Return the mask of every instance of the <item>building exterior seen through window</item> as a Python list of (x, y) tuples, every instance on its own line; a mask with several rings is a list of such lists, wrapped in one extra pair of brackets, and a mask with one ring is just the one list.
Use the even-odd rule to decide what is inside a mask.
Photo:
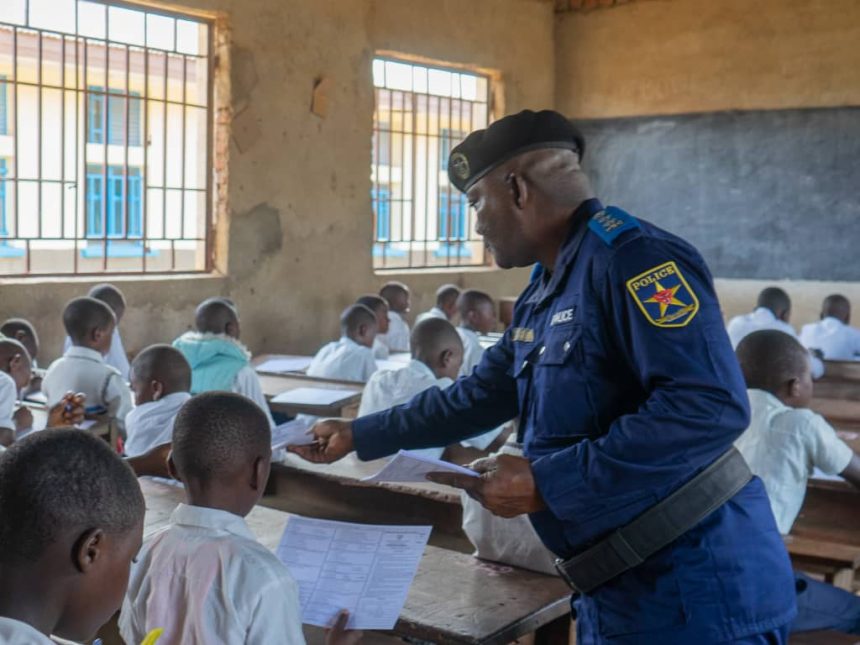
[(474, 216), (465, 197), (448, 182), (447, 165), (451, 151), (470, 131), (488, 126), (490, 115), (490, 81), (486, 76), (461, 70), (422, 65), (388, 58), (376, 58), (373, 63), (373, 77), (375, 90), (371, 199), (374, 217), (373, 265), (375, 269), (411, 269), (487, 265), (488, 259), (483, 242), (474, 232)]
[(0, 0), (0, 275), (196, 272), (211, 269), (209, 234), (211, 217), (212, 24), (199, 18), (117, 4), (82, 0)]

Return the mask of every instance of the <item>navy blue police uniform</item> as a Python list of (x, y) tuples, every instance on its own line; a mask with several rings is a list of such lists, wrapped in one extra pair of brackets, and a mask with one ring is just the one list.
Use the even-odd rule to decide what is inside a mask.
[[(699, 253), (684, 240), (592, 198), (578, 207), (552, 273), (542, 269), (516, 302), (513, 322), (498, 344), (487, 350), (474, 372), (444, 391), (433, 387), (401, 406), (353, 421), (353, 437), (358, 456), (369, 461), (400, 449), (449, 445), (519, 417), (519, 433), (546, 509), (529, 517), (546, 546), (564, 560), (579, 553), (669, 495), (725, 453), (749, 423), (745, 385), (725, 330), (711, 275)], [(573, 597), (579, 643), (782, 643), (795, 613), (794, 577), (761, 480), (755, 478), (688, 532), (640, 564), (594, 590)]]

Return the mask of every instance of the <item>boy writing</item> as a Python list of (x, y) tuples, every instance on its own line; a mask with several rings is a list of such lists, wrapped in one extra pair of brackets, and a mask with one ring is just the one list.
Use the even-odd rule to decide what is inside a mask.
[(388, 347), (390, 352), (406, 352), (410, 351), (409, 343), (410, 339), (410, 329), (405, 317), (409, 312), (411, 307), (411, 295), (409, 289), (405, 284), (398, 282), (388, 282), (381, 289), (379, 294), (389, 305), (389, 327), (388, 332), (380, 335), (380, 339)]
[[(126, 301), (122, 292), (112, 284), (100, 284), (91, 288), (87, 295), (108, 305), (115, 315), (116, 323), (112, 335), (110, 347), (105, 357), (105, 362), (118, 370), (124, 381), (128, 381), (130, 366), (119, 331), (119, 325), (124, 315), (126, 308)], [(65, 340), (64, 351), (68, 350), (74, 343), (70, 336)]]
[(40, 391), (41, 387), (41, 376), (35, 375), (38, 368), (37, 359), (40, 347), (39, 337), (33, 325), (27, 320), (20, 318), (12, 318), (4, 322), (0, 327), (0, 335), (19, 341), (27, 350), (31, 360), (33, 375), (28, 386), (21, 393), (22, 398), (26, 398), (29, 394)]
[(378, 329), (377, 317), (367, 306), (356, 304), (349, 307), (342, 313), (340, 321), (342, 335), (340, 339), (326, 345), (316, 354), (307, 370), (307, 375), (313, 377), (366, 382), (377, 369), (372, 349)]
[(377, 334), (375, 338), (372, 347), (375, 359), (386, 360), (389, 356), (390, 350), (380, 336), (388, 333), (389, 329), (389, 318), (390, 310), (388, 302), (382, 297), (370, 294), (362, 296), (357, 299), (356, 303), (367, 307), (373, 312), (376, 317), (377, 325)]
[(20, 393), (29, 383), (32, 371), (30, 357), (25, 347), (19, 341), (6, 338), (0, 341), (0, 446), (7, 447), (11, 445), (19, 434), (31, 430), (33, 422), (33, 417), (30, 411), (25, 407), (15, 409)]
[[(258, 543), (243, 519), (260, 500), (269, 476), (271, 456), (271, 433), (268, 420), (255, 403), (237, 394), (210, 391), (188, 401), (176, 417), (172, 450), (168, 463), (171, 474), (185, 484), (187, 503), (178, 505), (171, 518), (171, 525), (150, 538), (141, 551), (133, 569), (119, 624), (124, 641), (137, 644), (151, 629), (164, 628), (159, 645), (179, 643), (208, 643), (264, 645), (275, 643), (303, 644), (298, 588), (290, 573), (274, 554)], [(345, 618), (343, 614), (329, 637), (329, 644), (355, 639), (355, 633), (344, 633)]]
[(495, 329), (497, 320), (494, 301), (487, 293), (476, 290), (466, 290), (459, 296), (457, 304), (461, 322), (457, 330), (463, 340), (464, 350), (464, 359), (461, 371), (462, 376), (469, 376), (480, 361), (484, 351), (480, 341), (480, 335), (486, 335)]
[[(792, 336), (778, 330), (764, 330), (751, 333), (742, 340), (736, 350), (748, 389), (751, 408), (751, 425), (736, 441), (735, 445), (745, 458), (754, 474), (761, 478), (766, 488), (779, 531), (788, 535), (802, 505), (808, 480), (815, 466), (828, 474), (838, 474), (860, 488), (860, 459), (837, 435), (835, 431), (822, 417), (808, 409), (813, 389), (807, 350)], [(860, 598), (796, 572), (798, 614), (791, 631), (834, 629), (860, 635)]]
[(120, 607), (126, 589), (131, 561), (141, 546), (145, 505), (134, 474), (102, 439), (78, 430), (60, 429), (38, 432), (20, 441), (0, 456), (0, 576), (0, 643), (52, 645), (51, 635), (78, 642), (88, 642)]
[(420, 322), (427, 318), (434, 317), (452, 321), (457, 313), (457, 300), (460, 294), (460, 290), (456, 285), (450, 284), (445, 284), (438, 288), (436, 294), (436, 304), (430, 310), (419, 315), (416, 320), (416, 323)]

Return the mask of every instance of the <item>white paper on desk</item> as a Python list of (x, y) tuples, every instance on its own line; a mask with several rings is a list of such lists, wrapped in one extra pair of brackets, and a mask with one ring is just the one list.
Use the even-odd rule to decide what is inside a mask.
[(27, 401), (44, 405), (47, 405), (47, 396), (43, 392), (39, 391), (28, 394), (25, 398), (26, 402)]
[(402, 369), (408, 366), (408, 363), (404, 363), (396, 360), (390, 360), (376, 359), (377, 369), (381, 371), (384, 370), (397, 370)]
[(304, 416), (303, 418), (297, 418), (277, 426), (272, 431), (272, 451), (293, 445), (306, 445), (314, 442), (314, 437), (307, 432), (311, 425), (308, 420), (313, 417)]
[(279, 374), (295, 372), (300, 372), (306, 369), (312, 361), (312, 357), (298, 356), (283, 356), (271, 358), (261, 363), (255, 367), (256, 371), (262, 373), (270, 373)]
[(358, 524), (290, 516), (276, 553), (298, 583), (304, 623), (328, 628), (341, 608), (350, 612), (348, 628), (361, 630), (374, 629), (389, 630), (393, 628), (401, 612), (431, 531), (431, 526), (398, 526)]
[(300, 387), (283, 392), (272, 398), (270, 402), (275, 403), (298, 405), (331, 405), (351, 397), (357, 393), (353, 390), (334, 388), (326, 388)]
[(427, 483), (426, 474), (433, 472), (445, 472), (476, 477), (480, 476), (477, 472), (439, 459), (435, 459), (416, 452), (400, 450), (379, 472), (362, 480), (368, 482), (414, 482)]
[(99, 423), (99, 421), (94, 419), (85, 419), (78, 423), (76, 427), (83, 430), (88, 430), (90, 429)]

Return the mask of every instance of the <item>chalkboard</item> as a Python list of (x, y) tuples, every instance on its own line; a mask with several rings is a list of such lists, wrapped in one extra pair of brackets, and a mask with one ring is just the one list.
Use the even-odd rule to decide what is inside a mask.
[(687, 239), (701, 251), (714, 274), (724, 278), (860, 280), (860, 108), (727, 112), (691, 115), (579, 121), (587, 139), (585, 166), (601, 199)]

